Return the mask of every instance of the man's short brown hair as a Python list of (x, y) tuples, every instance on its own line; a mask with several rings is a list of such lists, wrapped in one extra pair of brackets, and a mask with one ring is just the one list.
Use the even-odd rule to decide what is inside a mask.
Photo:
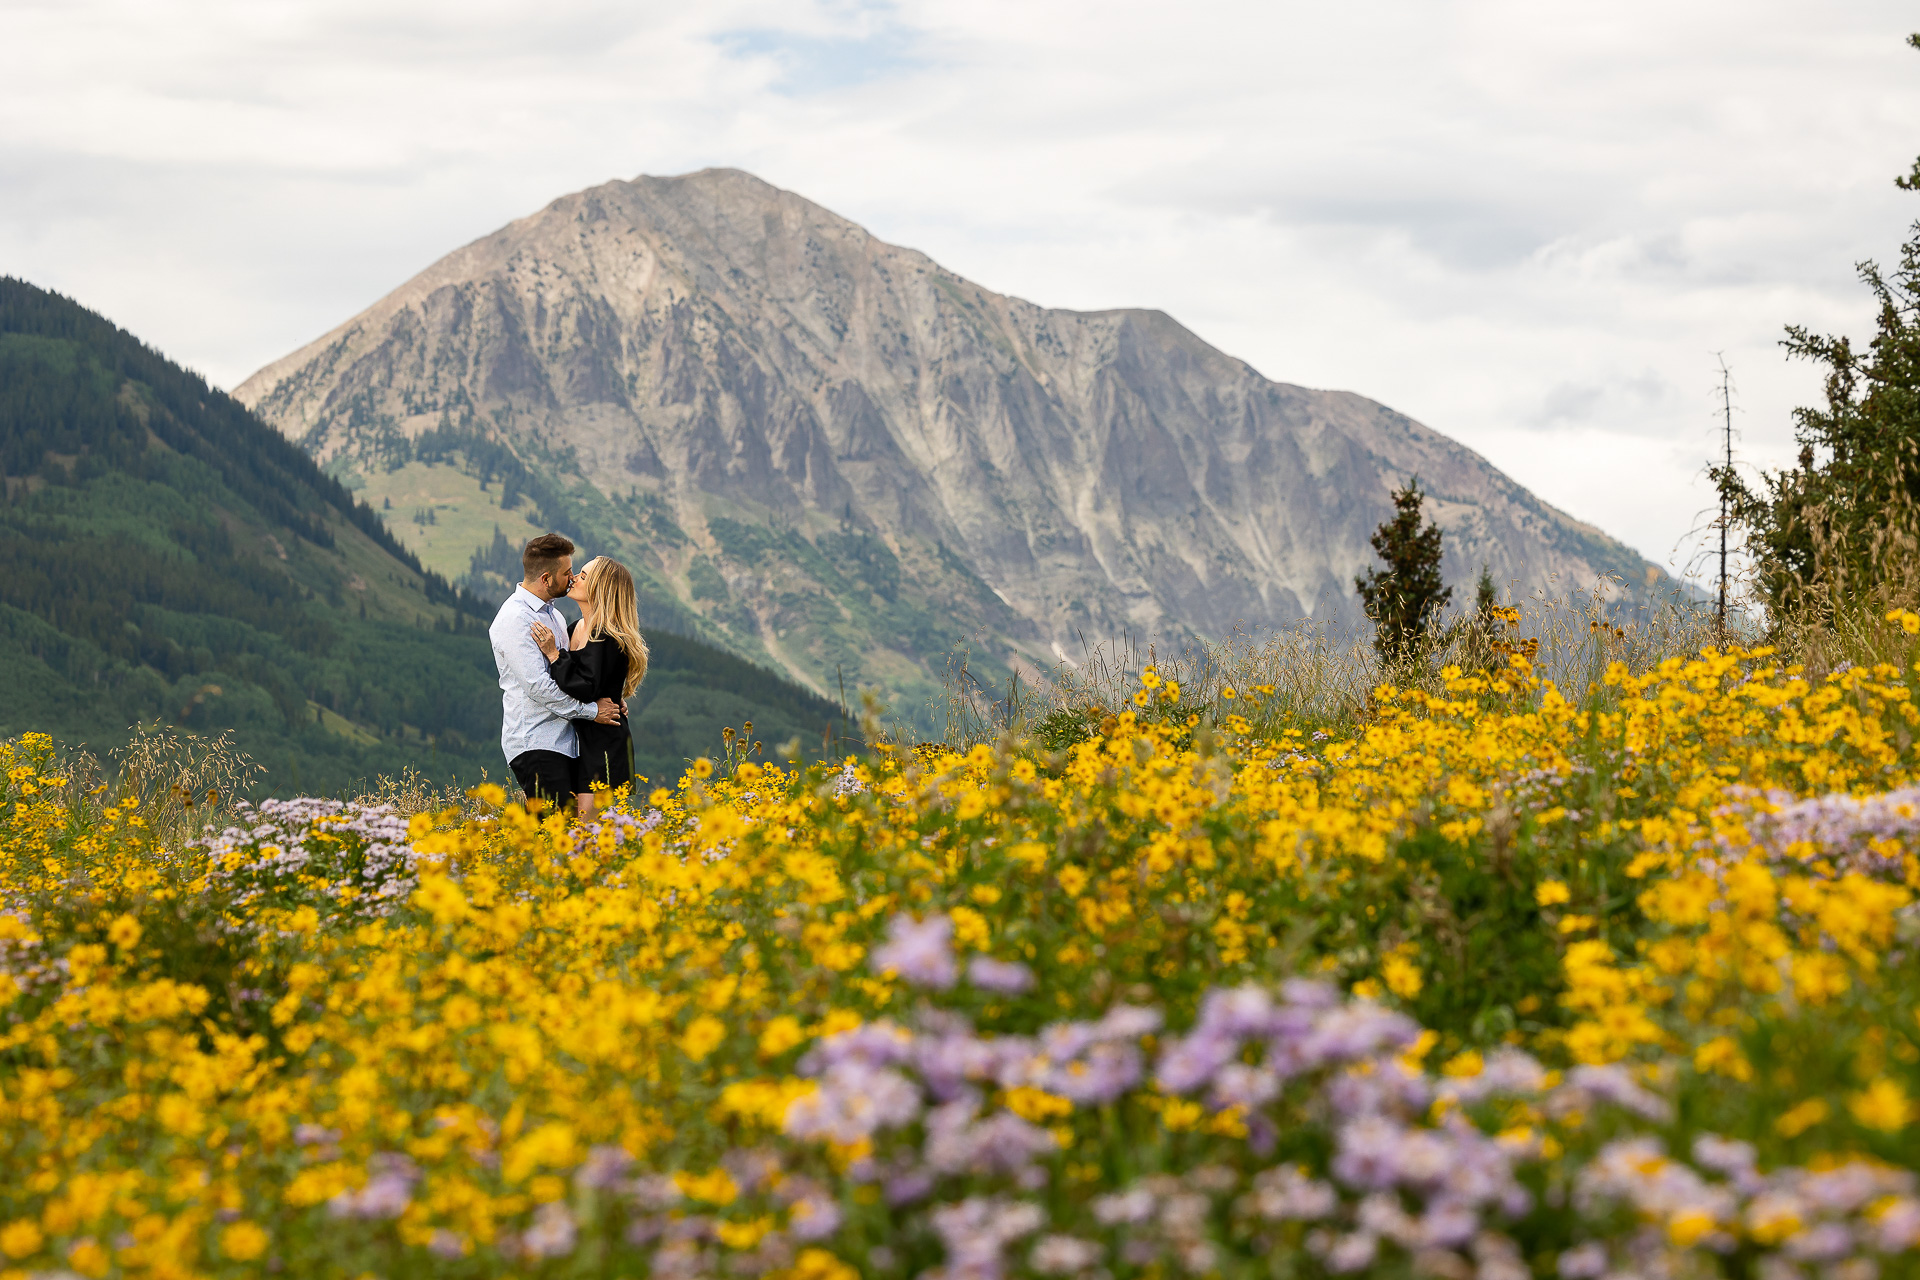
[(525, 579), (531, 580), (556, 568), (561, 559), (571, 556), (577, 550), (571, 540), (559, 533), (548, 533), (531, 539), (524, 545), (522, 558)]

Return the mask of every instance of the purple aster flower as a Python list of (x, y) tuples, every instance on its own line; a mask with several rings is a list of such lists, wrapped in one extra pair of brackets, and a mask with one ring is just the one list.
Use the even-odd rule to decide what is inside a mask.
[(1203, 1027), (1188, 1036), (1173, 1041), (1161, 1054), (1155, 1069), (1156, 1082), (1163, 1091), (1178, 1094), (1190, 1093), (1206, 1085), (1218, 1070), (1237, 1057), (1240, 1046), (1235, 1038)]
[(526, 1257), (541, 1259), (566, 1256), (574, 1251), (577, 1235), (576, 1223), (568, 1207), (559, 1200), (541, 1205), (535, 1212), (533, 1225), (520, 1236), (520, 1250)]
[(1480, 1078), (1489, 1080), (1494, 1092), (1520, 1094), (1538, 1092), (1544, 1085), (1546, 1072), (1537, 1060), (1523, 1051), (1512, 1047), (1501, 1047), (1487, 1057)]
[(1033, 1050), (1036, 1055), (1057, 1062), (1064, 1062), (1077, 1057), (1102, 1037), (1097, 1036), (1096, 1024), (1081, 1022), (1052, 1023), (1042, 1029), (1034, 1043)]
[(901, 1207), (923, 1200), (933, 1192), (936, 1179), (932, 1173), (921, 1169), (908, 1169), (891, 1175), (884, 1183), (883, 1192), (887, 1204), (892, 1207)]
[(1882, 1211), (1872, 1227), (1873, 1242), (1880, 1251), (1886, 1253), (1897, 1253), (1920, 1245), (1920, 1201), (1910, 1196), (1899, 1196)]
[(932, 1226), (945, 1247), (949, 1265), (936, 1274), (955, 1280), (964, 1277), (981, 1278), (1001, 1276), (1004, 1267), (1003, 1252), (1008, 1244), (1041, 1228), (1046, 1218), (1038, 1206), (1025, 1202), (1010, 1202), (996, 1198), (970, 1197), (961, 1203), (942, 1206), (931, 1213)]
[[(779, 1154), (764, 1148), (729, 1151), (719, 1161), (742, 1193), (750, 1193), (775, 1183), (783, 1172)], [(799, 1194), (799, 1188), (809, 1185), (807, 1180), (797, 1178), (780, 1183), (784, 1192), (789, 1186), (794, 1188), (794, 1194)]]
[(1423, 1111), (1431, 1100), (1432, 1087), (1424, 1075), (1405, 1071), (1395, 1059), (1383, 1059), (1366, 1064), (1371, 1070), (1343, 1072), (1324, 1087), (1327, 1100), (1337, 1114), (1352, 1116), (1391, 1111)]
[(1275, 1221), (1289, 1220), (1312, 1221), (1331, 1216), (1338, 1207), (1338, 1193), (1330, 1184), (1307, 1176), (1294, 1166), (1290, 1165), (1264, 1171), (1255, 1178), (1249, 1204), (1253, 1211), (1263, 1218)]
[(1297, 978), (1285, 980), (1281, 988), (1282, 998), (1286, 1004), (1308, 1010), (1327, 1010), (1337, 1007), (1341, 1002), (1340, 994), (1332, 984), (1317, 980)]
[(1247, 1143), (1250, 1151), (1258, 1158), (1265, 1159), (1272, 1154), (1277, 1144), (1279, 1132), (1273, 1121), (1263, 1112), (1254, 1112), (1243, 1120), (1247, 1131)]
[(1608, 1271), (1609, 1259), (1605, 1247), (1598, 1242), (1589, 1241), (1564, 1252), (1559, 1256), (1557, 1270), (1563, 1280), (1596, 1280)]
[(1419, 1243), (1432, 1248), (1457, 1249), (1469, 1243), (1480, 1229), (1479, 1215), (1468, 1205), (1453, 1200), (1443, 1199), (1431, 1203), (1416, 1223), (1416, 1237)]
[(1813, 1225), (1789, 1238), (1783, 1247), (1785, 1253), (1796, 1260), (1812, 1262), (1833, 1262), (1847, 1256), (1856, 1248), (1852, 1231), (1843, 1223), (1825, 1222)]
[(713, 1273), (713, 1259), (711, 1250), (701, 1248), (695, 1240), (682, 1238), (668, 1241), (654, 1254), (649, 1273), (656, 1280), (699, 1280)]
[(418, 1169), (410, 1158), (396, 1153), (380, 1153), (369, 1160), (370, 1177), (362, 1190), (341, 1191), (328, 1202), (329, 1212), (334, 1217), (373, 1219), (398, 1218), (410, 1203), (412, 1187), (419, 1179)]
[(1911, 1190), (1914, 1179), (1910, 1172), (1882, 1169), (1864, 1161), (1849, 1161), (1828, 1170), (1805, 1175), (1800, 1181), (1798, 1191), (1811, 1204), (1835, 1214), (1849, 1213), (1886, 1192)]
[(1616, 1064), (1577, 1066), (1569, 1072), (1565, 1082), (1547, 1097), (1548, 1114), (1559, 1115), (1572, 1111), (1588, 1111), (1597, 1103), (1611, 1104), (1656, 1122), (1665, 1122), (1671, 1116), (1671, 1106), (1664, 1100), (1638, 1085), (1625, 1069)]
[(1398, 1149), (1407, 1131), (1381, 1115), (1367, 1115), (1341, 1127), (1337, 1137), (1337, 1151), (1330, 1167), (1334, 1175), (1349, 1186), (1372, 1190), (1384, 1190), (1394, 1186), (1398, 1173)]
[(1109, 1226), (1125, 1223), (1137, 1224), (1150, 1220), (1156, 1208), (1156, 1198), (1150, 1190), (1136, 1187), (1123, 1192), (1107, 1194), (1094, 1199), (1091, 1205), (1096, 1221)]
[(1311, 1021), (1297, 1033), (1268, 1039), (1264, 1065), (1283, 1080), (1318, 1069), (1323, 1064), (1311, 1053), (1308, 1037), (1311, 1027)]
[(1697, 1136), (1692, 1147), (1693, 1160), (1702, 1167), (1723, 1174), (1745, 1195), (1755, 1194), (1764, 1183), (1756, 1171), (1757, 1151), (1751, 1143), (1727, 1139), (1710, 1133)]
[(1275, 1044), (1297, 1040), (1309, 1034), (1323, 1011), (1307, 1007), (1284, 1004), (1274, 1008), (1268, 1019), (1265, 1036), (1268, 1041)]
[(1251, 1110), (1263, 1106), (1277, 1097), (1280, 1089), (1280, 1079), (1270, 1070), (1235, 1062), (1222, 1067), (1214, 1076), (1211, 1100), (1215, 1107), (1221, 1109), (1237, 1106)]
[(662, 1173), (636, 1178), (626, 1184), (625, 1191), (639, 1209), (653, 1211), (663, 1210), (679, 1204), (684, 1196), (671, 1176)]
[(1355, 1004), (1330, 1011), (1320, 1018), (1307, 1038), (1306, 1050), (1309, 1060), (1326, 1065), (1360, 1060), (1387, 1051), (1404, 1050), (1418, 1039), (1420, 1028), (1409, 1018), (1399, 1013), (1364, 1004)]
[(843, 1214), (838, 1204), (823, 1193), (803, 1195), (791, 1203), (788, 1232), (796, 1241), (813, 1242), (829, 1238), (838, 1230), (843, 1220)]
[(1471, 1132), (1461, 1132), (1467, 1126), (1462, 1125), (1453, 1130), (1455, 1138), (1450, 1161), (1445, 1167), (1439, 1184), (1450, 1197), (1469, 1204), (1488, 1204), (1500, 1200), (1513, 1185), (1511, 1165), (1507, 1154), (1495, 1144)]
[(888, 1068), (874, 1068), (854, 1059), (829, 1068), (816, 1092), (798, 1097), (789, 1105), (783, 1123), (783, 1132), (797, 1138), (824, 1138), (847, 1146), (870, 1137), (877, 1131), (906, 1124), (918, 1115), (922, 1104), (920, 1092), (906, 1077)]
[(1009, 1036), (990, 1041), (976, 1037), (968, 1030), (958, 1029), (916, 1036), (913, 1041), (912, 1062), (932, 1096), (939, 1102), (952, 1101), (966, 1091), (969, 1081), (998, 1080), (1012, 1058), (1031, 1056), (1022, 1052), (1023, 1041)]
[(599, 1145), (591, 1148), (586, 1159), (575, 1172), (575, 1185), (584, 1189), (607, 1190), (615, 1186), (633, 1164), (633, 1157), (621, 1147), (607, 1145)]
[(895, 975), (912, 985), (938, 990), (951, 989), (959, 973), (952, 951), (953, 923), (948, 915), (937, 913), (920, 922), (905, 914), (894, 916), (887, 925), (888, 941), (871, 952), (870, 965), (876, 972)]
[(1378, 1238), (1364, 1231), (1340, 1236), (1328, 1248), (1325, 1258), (1325, 1264), (1330, 1273), (1343, 1274), (1364, 1270), (1374, 1262), (1378, 1251)]
[(1015, 995), (1028, 991), (1035, 984), (1032, 970), (1022, 963), (998, 960), (984, 956), (977, 956), (970, 960), (967, 970), (969, 983), (978, 988), (998, 994)]
[(1249, 984), (1233, 989), (1215, 989), (1207, 994), (1202, 1002), (1196, 1029), (1224, 1036), (1248, 1038), (1267, 1033), (1274, 1008), (1271, 996), (1264, 988)]
[(1416, 1234), (1415, 1222), (1403, 1209), (1397, 1196), (1385, 1193), (1374, 1193), (1365, 1197), (1356, 1208), (1355, 1223), (1363, 1232), (1405, 1245), (1413, 1241)]
[(892, 1066), (908, 1061), (912, 1055), (914, 1039), (909, 1032), (888, 1019), (880, 1019), (824, 1039), (804, 1056), (798, 1067), (803, 1075), (819, 1075), (843, 1063), (857, 1063), (870, 1066)]
[(1144, 1072), (1144, 1057), (1135, 1045), (1123, 1043), (1101, 1042), (1093, 1045), (1082, 1058), (1051, 1067), (1045, 1074), (1042, 1087), (1079, 1104), (1103, 1104), (1115, 1100), (1139, 1082)]
[(1035, 1245), (1029, 1257), (1030, 1264), (1034, 1270), (1046, 1275), (1068, 1275), (1086, 1271), (1100, 1262), (1103, 1252), (1102, 1247), (1093, 1242), (1066, 1235), (1049, 1235), (1041, 1238)]
[(1110, 1040), (1136, 1040), (1140, 1037), (1157, 1032), (1165, 1022), (1159, 1009), (1125, 1005), (1115, 1005), (1092, 1028), (1095, 1039)]
[(1200, 1236), (1179, 1238), (1173, 1241), (1174, 1252), (1181, 1266), (1189, 1275), (1202, 1276), (1217, 1273), (1218, 1250), (1211, 1242)]
[(1016, 1174), (1025, 1171), (1036, 1157), (1058, 1150), (1051, 1133), (1009, 1112), (1001, 1110), (976, 1123), (973, 1119), (974, 1105), (970, 1100), (942, 1105), (928, 1115), (924, 1148), (927, 1165), (942, 1173), (993, 1173)]
[(1405, 1133), (1394, 1154), (1399, 1181), (1413, 1187), (1427, 1187), (1435, 1184), (1454, 1167), (1459, 1154), (1441, 1134), (1425, 1130), (1415, 1130)]
[(1439, 1086), (1439, 1094), (1465, 1105), (1473, 1105), (1491, 1096), (1506, 1094), (1534, 1094), (1543, 1087), (1546, 1073), (1535, 1058), (1519, 1050), (1504, 1046), (1489, 1055), (1481, 1072), (1473, 1077), (1445, 1080)]
[(1531, 1280), (1531, 1271), (1522, 1259), (1517, 1246), (1511, 1239), (1492, 1231), (1482, 1231), (1472, 1242), (1471, 1250), (1476, 1262), (1476, 1280)]

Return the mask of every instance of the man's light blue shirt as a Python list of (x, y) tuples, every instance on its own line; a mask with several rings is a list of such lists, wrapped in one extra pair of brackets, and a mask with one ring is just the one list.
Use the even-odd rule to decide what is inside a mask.
[(568, 625), (555, 607), (520, 585), (501, 607), (489, 631), (503, 698), (502, 748), (509, 762), (525, 752), (538, 750), (556, 752), (570, 758), (577, 757), (577, 739), (571, 720), (596, 718), (597, 704), (581, 702), (563, 693), (551, 678), (547, 661), (529, 632), (534, 621), (542, 622), (553, 632), (556, 644), (563, 652), (569, 648)]

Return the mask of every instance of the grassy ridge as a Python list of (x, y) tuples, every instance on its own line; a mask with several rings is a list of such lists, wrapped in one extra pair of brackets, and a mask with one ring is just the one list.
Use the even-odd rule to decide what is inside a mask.
[[(485, 631), (493, 606), (455, 588), (393, 541), (379, 517), (238, 404), (74, 303), (14, 280), (0, 281), (0, 561), (0, 656), (11, 676), (0, 710), (0, 735), (40, 729), (102, 751), (124, 741), (131, 723), (161, 721), (200, 735), (226, 731), (267, 770), (266, 788), (280, 794), (331, 792), (413, 768), (450, 783), (501, 775), (498, 687)], [(640, 770), (655, 776), (678, 772), (685, 759), (718, 751), (721, 725), (754, 718), (765, 741), (819, 741), (836, 708), (748, 664), (690, 640), (659, 636), (652, 676), (634, 705)]]

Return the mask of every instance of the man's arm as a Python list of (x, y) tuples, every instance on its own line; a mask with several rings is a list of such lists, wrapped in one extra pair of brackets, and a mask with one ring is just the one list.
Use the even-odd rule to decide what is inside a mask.
[(499, 638), (499, 651), (509, 674), (526, 689), (532, 701), (564, 718), (593, 720), (600, 712), (596, 704), (582, 702), (563, 693), (552, 678), (546, 661), (530, 633), (532, 620), (529, 616), (523, 623), (517, 619), (506, 625), (505, 632)]

